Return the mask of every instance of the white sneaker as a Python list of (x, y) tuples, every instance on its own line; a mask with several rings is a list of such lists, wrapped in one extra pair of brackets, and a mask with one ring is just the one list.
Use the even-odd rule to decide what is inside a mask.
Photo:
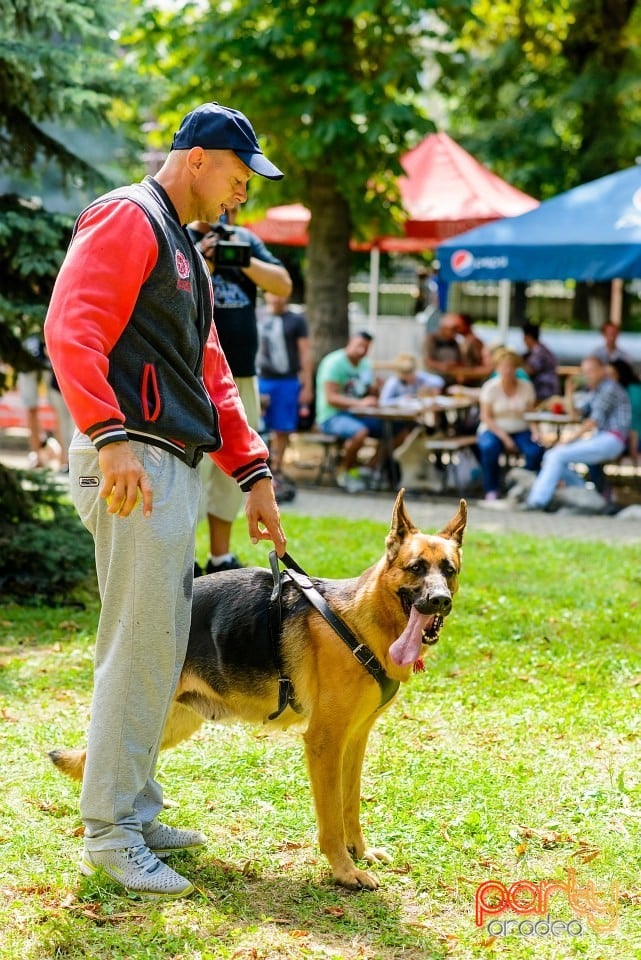
[(143, 838), (147, 847), (157, 856), (162, 857), (178, 851), (193, 849), (206, 843), (206, 836), (201, 831), (176, 828), (155, 821), (143, 829)]
[(81, 874), (91, 876), (100, 870), (125, 888), (128, 892), (145, 897), (174, 899), (188, 895), (195, 889), (190, 882), (165, 864), (145, 845), (103, 851), (84, 851), (80, 865)]
[(355, 493), (362, 492), (367, 489), (367, 484), (363, 481), (355, 470), (350, 470), (337, 475), (336, 482), (339, 487), (349, 493)]

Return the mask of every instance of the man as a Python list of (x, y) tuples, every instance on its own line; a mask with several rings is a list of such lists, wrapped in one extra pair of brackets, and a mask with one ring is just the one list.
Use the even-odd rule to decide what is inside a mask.
[(363, 491), (368, 486), (356, 467), (358, 453), (368, 437), (381, 438), (381, 424), (379, 419), (367, 415), (367, 411), (377, 405), (377, 393), (371, 364), (367, 356), (373, 337), (367, 331), (361, 331), (350, 337), (347, 346), (326, 355), (319, 364), (316, 379), (316, 409), (317, 423), (323, 432), (346, 440), (343, 452), (343, 469), (337, 474), (337, 484), (350, 493)]
[(624, 389), (609, 376), (608, 366), (595, 356), (584, 358), (581, 368), (589, 390), (588, 404), (585, 418), (572, 441), (558, 443), (545, 453), (540, 470), (529, 492), (526, 508), (532, 510), (546, 508), (553, 496), (558, 483), (562, 481), (567, 485), (584, 486), (584, 481), (569, 465), (575, 463), (581, 463), (590, 466), (616, 459), (623, 453), (627, 442), (631, 420), (630, 401)]
[(446, 384), (450, 385), (456, 382), (456, 371), (462, 367), (463, 363), (462, 351), (457, 338), (459, 323), (459, 318), (453, 314), (443, 314), (438, 330), (427, 334), (424, 340), (423, 353), (423, 363), (425, 370), (439, 375), (444, 378)]
[(132, 892), (153, 897), (180, 897), (192, 892), (192, 884), (157, 857), (200, 845), (205, 839), (199, 831), (171, 829), (154, 819), (162, 809), (162, 790), (153, 778), (163, 727), (185, 657), (190, 621), (194, 547), (200, 486), (197, 464), (206, 452), (248, 493), (246, 508), (251, 541), (272, 540), (280, 556), (286, 544), (274, 498), (265, 444), (249, 426), (212, 322), (212, 292), (208, 273), (182, 225), (194, 220), (215, 221), (227, 207), (245, 202), (247, 183), (253, 173), (279, 180), (283, 174), (263, 155), (250, 122), (238, 111), (209, 102), (185, 116), (159, 174), (100, 197), (81, 214), (55, 286), (45, 325), (48, 352), (64, 399), (78, 428), (70, 449), (70, 487), (75, 506), (95, 540), (96, 565), (102, 606), (96, 641), (94, 687), (80, 809), (85, 826), (85, 847), (80, 869), (86, 876), (100, 869)]
[(598, 357), (603, 363), (612, 363), (617, 360), (623, 360), (629, 364), (633, 364), (630, 356), (619, 347), (617, 342), (620, 331), (620, 327), (615, 323), (611, 321), (607, 321), (601, 328), (601, 333), (603, 337), (603, 344), (594, 351), (594, 355)]
[[(257, 430), (260, 422), (260, 407), (255, 363), (258, 346), (256, 303), (258, 289), (288, 297), (292, 288), (291, 278), (282, 263), (271, 254), (259, 238), (246, 228), (233, 226), (237, 207), (228, 207), (223, 228), (232, 228), (229, 236), (232, 242), (249, 244), (250, 264), (244, 268), (216, 264), (215, 249), (220, 237), (208, 222), (190, 223), (190, 235), (205, 258), (211, 273), (214, 292), (214, 321), (220, 343), (233, 375), (250, 426)], [(203, 487), (205, 493), (210, 544), (210, 553), (204, 570), (209, 573), (239, 568), (242, 564), (230, 549), (232, 525), (242, 505), (243, 494), (237, 483), (211, 461), (203, 465)]]
[(557, 359), (554, 353), (544, 344), (540, 340), (540, 325), (528, 322), (523, 325), (522, 332), (526, 351), (523, 357), (523, 367), (533, 383), (537, 405), (559, 394), (560, 388), (559, 379), (557, 373)]
[(258, 313), (259, 348), (257, 360), (260, 394), (268, 402), (263, 416), (265, 429), (270, 435), (270, 467), (272, 471), (278, 500), (279, 483), (286, 489), (282, 473), (284, 458), (290, 435), (298, 427), (299, 407), (304, 414), (312, 401), (312, 357), (307, 322), (303, 314), (290, 310), (287, 297), (266, 293), (266, 309)]

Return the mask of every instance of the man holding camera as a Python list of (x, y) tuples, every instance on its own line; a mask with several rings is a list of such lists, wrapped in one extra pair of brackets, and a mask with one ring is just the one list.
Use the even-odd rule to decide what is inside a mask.
[[(220, 342), (238, 389), (249, 424), (257, 430), (260, 420), (260, 404), (255, 364), (258, 347), (256, 301), (258, 288), (287, 298), (291, 292), (292, 282), (288, 272), (281, 262), (271, 254), (261, 240), (247, 228), (233, 225), (238, 207), (228, 207), (223, 221), (212, 224), (202, 221), (192, 222), (189, 226), (190, 236), (205, 259), (211, 274), (214, 291), (214, 321)], [(210, 573), (239, 568), (241, 564), (230, 550), (232, 524), (242, 505), (243, 497), (236, 483), (210, 461), (204, 464), (203, 486), (205, 490), (210, 539), (210, 554), (204, 571)]]

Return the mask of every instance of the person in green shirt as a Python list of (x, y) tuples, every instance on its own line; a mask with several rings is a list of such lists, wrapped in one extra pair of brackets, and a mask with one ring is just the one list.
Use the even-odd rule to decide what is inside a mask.
[(327, 354), (320, 362), (316, 377), (316, 418), (319, 428), (325, 433), (344, 439), (343, 468), (337, 475), (337, 484), (349, 492), (359, 492), (365, 489), (366, 483), (356, 469), (358, 451), (368, 437), (381, 438), (381, 420), (366, 413), (377, 405), (377, 389), (372, 365), (367, 355), (374, 337), (364, 330), (352, 335), (345, 347)]

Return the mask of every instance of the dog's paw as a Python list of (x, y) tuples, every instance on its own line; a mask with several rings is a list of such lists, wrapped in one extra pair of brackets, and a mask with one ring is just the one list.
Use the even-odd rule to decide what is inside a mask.
[(376, 878), (371, 874), (355, 867), (344, 871), (334, 871), (334, 878), (337, 884), (352, 890), (375, 890), (379, 888), (379, 884)]
[(387, 863), (392, 863), (392, 856), (383, 848), (367, 848), (362, 852), (362, 857), (368, 864)]

